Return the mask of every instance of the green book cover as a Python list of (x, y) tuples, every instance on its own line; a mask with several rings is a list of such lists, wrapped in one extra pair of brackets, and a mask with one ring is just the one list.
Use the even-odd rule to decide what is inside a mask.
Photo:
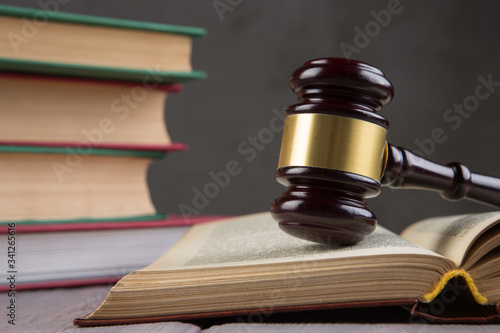
[(50, 154), (69, 154), (92, 155), (124, 156), (151, 158), (161, 158), (167, 155), (165, 151), (136, 150), (124, 149), (110, 149), (90, 147), (91, 148), (84, 147), (80, 149), (77, 147), (71, 147), (37, 146), (29, 146), (7, 145), (0, 145), (0, 153), (27, 153)]
[[(190, 80), (206, 78), (206, 73), (202, 71), (168, 71), (152, 68), (130, 68), (72, 63), (66, 63), (47, 61), (33, 60), (8, 56), (0, 56), (0, 71), (25, 73), (42, 75), (74, 77), (101, 80), (114, 80), (143, 83), (145, 78), (154, 77), (156, 81), (162, 84), (180, 83)], [(46, 11), (41, 9), (26, 8), (0, 5), (0, 21), (2, 16), (16, 17), (34, 20), (43, 18), (49, 21), (65, 23), (133, 30), (138, 30), (181, 35), (192, 37), (200, 37), (206, 34), (205, 29), (201, 28), (120, 19), (100, 17), (70, 13)]]
[(101, 223), (116, 222), (131, 222), (154, 221), (164, 220), (167, 218), (167, 214), (161, 213), (149, 215), (143, 215), (126, 217), (106, 218), (85, 218), (69, 219), (47, 220), (31, 220), (9, 221), (0, 221), (0, 226), (5, 226), (10, 223), (14, 222), (18, 225), (33, 225), (42, 224), (46, 225), (65, 224), (71, 224), (90, 223), (97, 222)]
[(175, 72), (157, 71), (153, 69), (149, 70), (92, 66), (76, 64), (55, 63), (20, 59), (4, 58), (0, 58), (0, 71), (11, 72), (17, 72), (44, 75), (62, 76), (84, 78), (102, 80), (111, 79), (119, 81), (125, 81), (142, 83), (145, 77), (153, 76), (163, 84), (178, 83), (190, 80), (206, 78), (206, 74), (202, 71), (180, 72)]
[(111, 18), (93, 16), (55, 11), (49, 11), (42, 9), (27, 8), (4, 5), (0, 5), (0, 15), (7, 16), (32, 18), (33, 17), (42, 17), (51, 21), (68, 23), (108, 27), (112, 27), (124, 29), (142, 30), (185, 35), (192, 37), (201, 37), (206, 34), (206, 30), (202, 28), (172, 25), (157, 23)]

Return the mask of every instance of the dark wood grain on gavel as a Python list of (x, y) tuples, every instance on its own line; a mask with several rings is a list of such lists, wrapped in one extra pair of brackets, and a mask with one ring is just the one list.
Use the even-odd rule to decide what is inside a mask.
[(387, 164), (384, 175), (381, 181), (381, 185), (397, 188), (422, 189), (439, 191), (442, 197), (448, 200), (455, 200), (468, 199), (496, 206), (500, 206), (500, 179), (494, 177), (473, 173), (463, 164), (456, 162), (451, 163), (447, 165), (442, 165), (426, 159), (404, 148), (397, 147), (389, 144), (389, 148)]
[[(370, 142), (366, 151), (378, 150), (384, 153), (380, 160), (383, 165), (366, 166), (361, 164), (373, 162), (377, 156), (344, 164), (342, 159), (350, 159), (349, 142), (342, 142), (334, 147), (339, 152), (336, 160), (324, 162), (320, 157), (322, 145), (327, 147), (334, 134), (325, 132), (323, 124), (324, 117), (319, 119), (291, 117), (295, 115), (329, 115), (348, 138), (336, 138), (336, 140), (352, 140), (345, 123), (354, 128), (380, 128), (385, 132), (389, 127), (389, 122), (377, 112), (393, 98), (394, 91), (391, 83), (380, 70), (365, 63), (348, 59), (324, 58), (307, 62), (293, 73), (289, 84), (301, 102), (287, 107), (285, 127), (286, 133), (289, 119), (295, 118), (293, 126), (301, 130), (301, 121), (307, 121), (309, 128), (295, 137), (291, 138), (284, 133), (279, 167), (276, 173), (276, 180), (289, 188), (271, 204), (271, 213), (283, 231), (296, 237), (319, 243), (334, 244), (353, 244), (362, 240), (376, 228), (377, 219), (363, 199), (376, 196), (380, 193), (380, 184), (396, 188), (415, 188), (439, 191), (444, 198), (451, 200), (467, 198), (500, 207), (500, 180), (493, 177), (471, 173), (467, 167), (459, 163), (440, 165), (419, 156), (406, 149), (383, 143), (384, 147), (377, 147), (377, 143)], [(310, 151), (301, 152), (306, 163), (297, 163), (295, 146), (308, 134), (316, 146)], [(339, 165), (347, 170), (332, 169), (329, 165)], [(317, 122), (318, 130), (310, 124), (312, 120)], [(362, 172), (351, 172), (351, 168), (359, 168)], [(377, 177), (372, 175), (380, 169), (382, 173)], [(357, 133), (353, 133), (352, 138), (360, 137)], [(324, 133), (328, 138), (319, 137)]]

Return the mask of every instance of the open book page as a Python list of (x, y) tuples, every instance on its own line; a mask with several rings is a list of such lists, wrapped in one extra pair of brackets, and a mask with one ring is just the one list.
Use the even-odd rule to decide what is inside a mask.
[(486, 230), (500, 222), (500, 212), (488, 212), (490, 213), (472, 214), (433, 218), (423, 220), (410, 226), (401, 233), (402, 237), (412, 242), (442, 255), (452, 260), (459, 267), (464, 264), (464, 259), (473, 242)]
[(468, 250), (462, 263), (463, 268), (467, 270), (476, 264), (476, 262), (485, 256), (496, 248), (500, 247), (500, 223), (496, 223), (493, 227), (488, 228), (487, 232), (482, 233), (474, 242)]
[(357, 256), (391, 255), (398, 254), (418, 254), (442, 257), (432, 252), (408, 241), (380, 226), (360, 244), (349, 246), (330, 246), (301, 240), (288, 235), (279, 229), (278, 225), (272, 218), (269, 212), (265, 212), (232, 219), (217, 223), (208, 223), (194, 226), (184, 237), (181, 241), (154, 263), (141, 271), (149, 271), (171, 269), (180, 269), (206, 267), (219, 267), (239, 265), (271, 264), (303, 260), (316, 260), (336, 258), (349, 258)]

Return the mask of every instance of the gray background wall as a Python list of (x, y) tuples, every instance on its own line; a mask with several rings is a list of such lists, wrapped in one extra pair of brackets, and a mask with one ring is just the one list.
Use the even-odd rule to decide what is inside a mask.
[[(268, 128), (275, 108), (279, 110), (297, 100), (288, 87), (288, 76), (306, 60), (326, 56), (343, 57), (340, 45), (355, 45), (357, 30), (375, 26), (373, 12), (385, 11), (393, 1), (250, 1), (246, 0), (194, 1), (86, 1), (67, 1), (59, 6), (62, 11), (155, 22), (205, 27), (209, 32), (207, 37), (194, 41), (193, 66), (208, 73), (208, 79), (186, 84), (183, 92), (167, 99), (166, 118), (172, 139), (190, 144), (190, 151), (170, 155), (152, 165), (149, 176), (153, 200), (159, 210), (178, 214), (181, 203), (193, 207), (195, 189), (201, 190), (212, 181), (209, 173), (224, 170), (229, 161), (235, 160), (242, 170), (200, 210), (200, 214), (243, 214), (268, 210), (271, 202), (285, 189), (274, 180), (281, 140), (281, 133), (274, 134), (249, 163), (250, 154), (238, 151), (239, 144), (248, 145), (249, 138)], [(373, 30), (372, 36), (352, 57), (367, 62), (383, 70), (396, 88), (395, 100), (381, 112), (392, 122), (388, 141), (412, 149), (418, 149), (417, 140), (429, 140), (434, 129), (441, 128), (446, 137), (428, 156), (441, 164), (457, 160), (478, 172), (500, 176), (499, 120), (500, 86), (459, 124), (446, 121), (443, 117), (447, 109), (470, 99), (479, 83), (478, 76), (492, 76), (493, 81), (500, 82), (500, 3), (493, 1), (415, 1), (401, 0), (398, 11), (380, 31)], [(431, 216), (486, 211), (493, 208), (470, 202), (450, 203), (441, 199), (438, 194), (415, 190), (395, 191), (385, 188), (380, 196), (369, 200), (370, 207), (376, 212), (381, 223), (397, 232), (413, 221)], [(0, 3), (40, 8), (38, 1), (2, 1)], [(219, 15), (213, 6), (225, 2), (231, 9)]]

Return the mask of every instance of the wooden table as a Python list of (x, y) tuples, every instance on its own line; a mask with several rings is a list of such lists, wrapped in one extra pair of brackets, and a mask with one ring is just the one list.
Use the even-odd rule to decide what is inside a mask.
[[(18, 292), (15, 297), (16, 303), (16, 315), (15, 326), (8, 324), (7, 307), (9, 300), (6, 293), (1, 294), (1, 307), (4, 313), (1, 317), (0, 332), (17, 332), (21, 333), (40, 332), (54, 333), (59, 332), (174, 332), (196, 333), (201, 331), (213, 333), (234, 332), (308, 332), (390, 332), (488, 332), (500, 332), (500, 325), (485, 325), (481, 326), (467, 325), (440, 325), (408, 324), (407, 316), (404, 311), (393, 310), (367, 309), (330, 312), (327, 316), (309, 313), (300, 315), (275, 316), (272, 320), (267, 320), (265, 324), (261, 322), (245, 323), (245, 318), (236, 318), (233, 324), (218, 320), (189, 323), (162, 323), (122, 326), (86, 328), (80, 328), (72, 326), (72, 320), (77, 317), (81, 317), (91, 312), (99, 305), (106, 296), (111, 286), (93, 286), (89, 287), (39, 290)], [(292, 324), (276, 324), (281, 322), (295, 322)]]

